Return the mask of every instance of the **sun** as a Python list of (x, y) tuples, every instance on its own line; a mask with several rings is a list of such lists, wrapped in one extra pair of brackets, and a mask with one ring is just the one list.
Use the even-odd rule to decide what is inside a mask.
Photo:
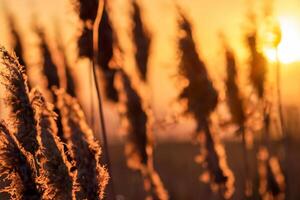
[[(281, 41), (278, 47), (278, 53), (279, 61), (283, 63), (290, 63), (300, 61), (300, 20), (295, 19), (297, 18), (290, 17), (284, 16), (286, 17), (279, 17), (278, 20), (281, 31)], [(275, 62), (276, 60), (276, 51), (274, 47), (268, 47), (266, 46), (263, 50), (263, 51), (266, 56), (271, 62)]]

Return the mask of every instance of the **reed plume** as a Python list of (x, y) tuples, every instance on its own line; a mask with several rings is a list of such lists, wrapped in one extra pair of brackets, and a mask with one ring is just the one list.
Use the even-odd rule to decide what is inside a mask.
[[(75, 84), (76, 85), (72, 75), (71, 72), (70, 66), (68, 65), (67, 64), (65, 69), (66, 71), (67, 88), (66, 90), (68, 94), (69, 94), (74, 97), (76, 96), (75, 88)], [(66, 55), (64, 53), (64, 59)]]
[(95, 139), (91, 130), (88, 126), (82, 110), (81, 109), (77, 101), (69, 95), (63, 90), (56, 90), (57, 100), (57, 106), (61, 113), (61, 118), (64, 132), (64, 136), (67, 142), (70, 147), (71, 155), (75, 163), (77, 170), (75, 177), (75, 185), (77, 188), (75, 194), (76, 198), (83, 199), (102, 199), (104, 195), (105, 188), (108, 182), (108, 178), (109, 178), (107, 170), (102, 166), (100, 162), (101, 150), (99, 143)]
[(22, 42), (20, 34), (17, 29), (16, 19), (15, 21), (13, 14), (6, 11), (8, 12), (6, 12), (9, 25), (12, 38), (13, 38), (13, 49), (15, 53), (18, 58), (19, 62), (22, 66), (25, 66), (25, 62), (23, 57), (24, 53), (24, 48), (23, 50)]
[(19, 146), (15, 138), (7, 128), (4, 122), (2, 120), (0, 123), (0, 171), (1, 177), (10, 182), (9, 184), (3, 188), (0, 188), (0, 192), (6, 192), (10, 194), (10, 199), (23, 200), (36, 200), (41, 199), (41, 195), (38, 189), (38, 185), (35, 183), (34, 176), (35, 176), (30, 163), (27, 158), (28, 154), (23, 148)]
[(267, 148), (262, 147), (259, 149), (258, 156), (258, 171), (260, 184), (259, 187), (259, 193), (261, 194), (261, 198), (264, 200), (276, 199), (281, 200), (285, 199), (285, 193), (284, 193), (286, 185), (285, 184), (285, 178), (282, 172), (282, 170), (280, 166), (278, 158), (274, 156), (270, 156)]
[(126, 130), (127, 132), (127, 138), (125, 148), (125, 152), (127, 159), (127, 164), (131, 169), (140, 171), (144, 179), (144, 188), (147, 193), (147, 197), (151, 199), (159, 199), (164, 200), (169, 198), (166, 190), (158, 174), (155, 170), (153, 164), (153, 145), (151, 127), (149, 121), (149, 117), (147, 113), (142, 106), (142, 101), (140, 97), (134, 89), (132, 88), (130, 79), (124, 71), (119, 70), (118, 75), (119, 84), (117, 88), (118, 88), (120, 102), (120, 106), (124, 108), (121, 114), (123, 116), (123, 120), (127, 122)]
[(58, 43), (57, 41), (58, 47), (58, 51), (60, 58), (61, 59), (63, 64), (62, 66), (64, 69), (64, 73), (65, 77), (61, 77), (61, 79), (64, 79), (66, 83), (66, 92), (72, 96), (72, 97), (76, 97), (76, 87), (75, 82), (73, 78), (71, 69), (72, 69), (68, 62), (65, 47), (60, 43), (62, 43), (60, 38), (58, 38)]
[[(226, 90), (227, 102), (229, 106), (230, 112), (232, 116), (232, 122), (238, 125), (241, 131), (243, 131), (245, 124), (246, 120), (246, 115), (244, 111), (244, 108), (243, 101), (240, 94), (237, 81), (237, 70), (235, 58), (233, 53), (227, 46), (226, 51), (226, 62), (227, 78), (225, 83), (226, 85)], [(243, 132), (241, 133), (244, 134)]]
[(93, 41), (93, 36), (92, 25), (94, 22), (97, 15), (98, 1), (96, 0), (70, 0), (70, 1), (73, 6), (75, 11), (78, 15), (84, 26), (80, 36), (78, 40), (79, 56), (80, 57), (85, 57), (92, 58), (93, 54), (93, 45), (92, 47)]
[(114, 78), (116, 73), (116, 69), (111, 69), (109, 65), (109, 64), (113, 57), (113, 44), (116, 43), (116, 37), (113, 32), (109, 18), (108, 12), (104, 8), (103, 12), (102, 17), (99, 28), (99, 40), (98, 42), (101, 48), (99, 52), (99, 63), (102, 73), (104, 80), (104, 88), (106, 97), (114, 102), (118, 102), (118, 95), (117, 91), (114, 86)]
[(36, 121), (34, 117), (34, 112), (32, 107), (30, 103), (27, 82), (27, 77), (24, 71), (24, 67), (20, 65), (17, 59), (14, 55), (9, 54), (3, 47), (0, 47), (0, 74), (1, 78), (0, 80), (1, 84), (5, 87), (6, 91), (5, 102), (11, 109), (9, 119), (13, 127), (13, 133), (20, 144), (21, 147), (34, 156), (38, 149), (39, 145), (37, 139)]
[(136, 47), (135, 57), (139, 71), (143, 80), (147, 80), (147, 67), (149, 54), (150, 44), (150, 38), (149, 34), (145, 29), (142, 21), (140, 8), (136, 1), (137, 0), (133, 0), (133, 18), (134, 24), (133, 33), (133, 37)]
[[(247, 37), (247, 41), (248, 47), (250, 51), (250, 79), (255, 90), (256, 90), (259, 102), (262, 104), (263, 128), (262, 133), (262, 138), (257, 155), (258, 162), (259, 180), (259, 191), (263, 199), (268, 199), (273, 198), (282, 199), (284, 195), (285, 189), (284, 183), (278, 182), (279, 181), (276, 174), (274, 174), (272, 170), (271, 159), (276, 160), (278, 159), (277, 156), (271, 155), (270, 150), (270, 130), (269, 130), (271, 118), (271, 103), (267, 100), (265, 87), (266, 83), (267, 63), (266, 59), (262, 53), (258, 52), (257, 45), (257, 32), (255, 28)], [(279, 176), (284, 179), (284, 177), (279, 169), (280, 169), (279, 162), (277, 162), (279, 166), (277, 171)]]
[(52, 58), (51, 52), (47, 44), (46, 36), (44, 32), (41, 28), (35, 27), (34, 29), (37, 35), (40, 40), (40, 49), (42, 53), (43, 63), (43, 67), (42, 65), (44, 75), (46, 76), (47, 80), (47, 87), (50, 92), (52, 88), (53, 87), (60, 87), (60, 83), (59, 78), (57, 67), (54, 62)]
[(256, 31), (253, 31), (253, 33), (249, 34), (247, 38), (247, 42), (250, 52), (250, 82), (251, 80), (253, 86), (256, 91), (259, 98), (263, 98), (264, 92), (265, 82), (267, 70), (267, 63), (266, 59), (263, 54), (257, 51), (257, 35)]
[(239, 126), (239, 131), (242, 136), (243, 152), (243, 159), (245, 171), (245, 196), (252, 196), (252, 188), (251, 177), (249, 169), (250, 164), (249, 161), (247, 149), (247, 145), (245, 132), (247, 116), (244, 110), (243, 100), (240, 95), (237, 80), (237, 70), (235, 58), (233, 53), (228, 46), (225, 46), (226, 61), (226, 65), (227, 77), (225, 84), (226, 84), (226, 97), (229, 108), (231, 115), (231, 122)]
[[(218, 149), (213, 138), (210, 126), (210, 115), (216, 107), (218, 102), (218, 94), (213, 85), (210, 79), (204, 62), (198, 56), (195, 45), (193, 41), (191, 27), (186, 18), (182, 14), (182, 20), (180, 24), (181, 28), (184, 32), (184, 36), (180, 38), (179, 45), (181, 56), (179, 67), (179, 74), (185, 78), (189, 82), (183, 89), (179, 96), (179, 100), (186, 100), (187, 104), (186, 113), (192, 114), (197, 123), (197, 133), (199, 142), (202, 146), (201, 150), (201, 154), (198, 159), (208, 171), (209, 179), (213, 185), (217, 185), (220, 186), (220, 191), (225, 198), (229, 198), (232, 196), (234, 189), (233, 185), (234, 179), (232, 173), (228, 168), (226, 163), (225, 154), (220, 156), (217, 151)], [(222, 191), (224, 187), (225, 191)]]
[(38, 140), (40, 147), (37, 156), (40, 165), (39, 174), (40, 174), (36, 181), (40, 184), (43, 191), (42, 199), (66, 199), (64, 200), (76, 199), (72, 197), (73, 191), (73, 177), (71, 173), (70, 174), (71, 165), (68, 161), (64, 152), (64, 147), (57, 135), (57, 128), (55, 120), (57, 115), (53, 111), (53, 106), (47, 103), (41, 93), (37, 90), (33, 90), (30, 94), (31, 98), (31, 103), (34, 109), (35, 113), (35, 117), (37, 121), (37, 126)]
[(80, 19), (84, 21), (88, 21), (89, 20), (93, 22), (95, 19), (97, 15), (98, 1), (96, 0), (71, 0), (71, 4), (74, 6), (75, 10), (78, 14)]

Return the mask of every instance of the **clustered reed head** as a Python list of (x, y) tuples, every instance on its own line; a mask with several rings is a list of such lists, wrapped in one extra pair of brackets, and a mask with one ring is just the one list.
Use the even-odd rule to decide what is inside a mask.
[(60, 111), (63, 128), (64, 132), (64, 136), (70, 148), (72, 158), (73, 158), (77, 170), (75, 179), (75, 183), (78, 188), (76, 192), (76, 198), (83, 199), (102, 199), (104, 195), (104, 191), (106, 186), (108, 182), (108, 174), (106, 170), (100, 163), (101, 149), (99, 144), (94, 138), (93, 134), (91, 130), (88, 126), (82, 110), (81, 109), (77, 101), (72, 97), (62, 90), (56, 90), (57, 100), (57, 106)]
[(237, 82), (237, 74), (236, 63), (234, 55), (232, 51), (230, 51), (227, 47), (226, 52), (226, 63), (227, 69), (226, 67), (227, 72), (226, 89), (227, 101), (232, 117), (232, 122), (237, 124), (240, 128), (241, 129), (243, 129), (246, 119), (246, 115), (243, 108), (243, 103), (239, 93), (239, 90)]
[(263, 98), (264, 95), (265, 83), (267, 68), (267, 63), (266, 59), (262, 53), (258, 52), (257, 47), (257, 34), (255, 30), (254, 32), (248, 35), (247, 38), (247, 44), (249, 48), (250, 52), (250, 81), (252, 82), (253, 86), (256, 91), (259, 98)]
[(4, 188), (0, 188), (0, 193), (5, 192), (9, 193), (11, 199), (22, 200), (38, 200), (41, 196), (37, 186), (34, 180), (34, 172), (32, 171), (32, 167), (30, 163), (27, 159), (27, 152), (23, 150), (23, 148), (19, 146), (17, 141), (7, 128), (4, 122), (2, 120), (0, 123), (0, 171), (1, 177), (10, 182)]
[[(200, 162), (207, 168), (211, 183), (216, 184), (220, 186), (224, 186), (227, 191), (232, 191), (233, 184), (230, 184), (230, 189), (227, 185), (229, 179), (227, 173), (224, 171), (230, 172), (230, 170), (224, 167), (228, 165), (220, 165), (220, 160), (227, 161), (219, 156), (216, 150), (215, 143), (210, 128), (210, 115), (216, 107), (218, 102), (218, 94), (210, 79), (204, 63), (198, 56), (192, 36), (192, 32), (190, 24), (183, 14), (181, 15), (182, 19), (181, 24), (181, 28), (184, 32), (183, 37), (180, 38), (179, 45), (181, 56), (181, 60), (179, 66), (179, 73), (189, 82), (187, 86), (184, 87), (179, 97), (180, 100), (187, 100), (187, 108), (186, 112), (192, 114), (196, 120), (197, 124), (197, 132), (201, 133), (198, 138), (203, 147), (201, 151), (203, 158)], [(233, 194), (230, 192), (230, 195), (226, 195), (226, 191), (223, 194), (226, 198)]]
[(80, 36), (78, 40), (79, 53), (79, 57), (85, 57), (92, 58), (93, 56), (93, 34), (92, 27), (97, 15), (98, 1), (96, 0), (70, 0), (72, 5), (73, 5), (75, 12), (78, 13), (80, 19), (83, 23), (83, 29)]
[(13, 41), (14, 39), (13, 44), (14, 44), (13, 47), (15, 53), (18, 58), (20, 64), (23, 66), (25, 65), (25, 62), (23, 57), (24, 53), (21, 39), (20, 35), (17, 30), (17, 26), (16, 21), (11, 13), (7, 12), (7, 17), (9, 24), (10, 29), (11, 27), (11, 34)]
[(259, 150), (258, 155), (258, 162), (259, 184), (259, 192), (263, 200), (267, 200), (274, 199), (282, 200), (285, 199), (285, 179), (280, 166), (278, 158), (274, 156), (270, 156), (267, 148), (263, 147), (262, 146)]
[(182, 16), (181, 28), (184, 32), (185, 36), (181, 38), (180, 37), (179, 46), (181, 53), (181, 60), (179, 66), (179, 72), (185, 79), (189, 81), (189, 84), (184, 88), (179, 97), (179, 99), (187, 99), (188, 103), (187, 112), (192, 113), (198, 122), (207, 120), (212, 112), (215, 108), (217, 104), (218, 100), (218, 95), (208, 75), (205, 64), (202, 60), (199, 59), (193, 39), (192, 32), (190, 24), (185, 17)]
[(126, 145), (126, 154), (128, 162), (129, 167), (135, 168), (134, 165), (138, 168), (142, 165), (147, 165), (148, 160), (148, 156), (146, 150), (149, 142), (148, 140), (146, 123), (147, 125), (147, 116), (145, 112), (142, 107), (141, 99), (137, 92), (132, 88), (130, 79), (121, 69), (119, 72), (120, 83), (119, 94), (121, 103), (123, 103), (126, 110), (123, 116), (126, 116), (126, 120), (128, 121), (128, 125), (127, 130), (128, 133)]
[(100, 48), (99, 55), (99, 66), (101, 70), (103, 73), (105, 89), (105, 94), (108, 99), (113, 101), (116, 102), (118, 101), (118, 95), (116, 90), (114, 86), (114, 78), (116, 73), (116, 69), (111, 69), (109, 65), (109, 64), (113, 58), (113, 46), (115, 38), (111, 24), (107, 10), (108, 9), (104, 9), (103, 12), (102, 17), (99, 28), (99, 39), (98, 44)]
[(34, 155), (38, 149), (39, 145), (37, 140), (36, 121), (34, 117), (34, 113), (30, 103), (28, 93), (27, 78), (24, 71), (24, 67), (19, 64), (15, 56), (10, 55), (3, 47), (0, 47), (0, 77), (1, 75), (0, 83), (5, 87), (6, 91), (5, 101), (7, 105), (11, 108), (10, 119), (9, 117), (11, 123), (14, 128), (13, 132), (18, 141), (23, 148), (27, 151)]
[(143, 80), (147, 80), (147, 67), (149, 55), (150, 45), (150, 38), (149, 34), (145, 29), (142, 21), (140, 9), (138, 4), (137, 4), (136, 0), (133, 0), (133, 18), (134, 24), (133, 33), (133, 37), (136, 47), (135, 57), (139, 71)]
[(72, 69), (68, 62), (67, 56), (66, 53), (65, 46), (60, 42), (61, 38), (58, 36), (57, 40), (58, 48), (58, 53), (61, 60), (63, 64), (62, 66), (64, 70), (63, 75), (65, 76), (61, 77), (60, 78), (64, 81), (65, 81), (66, 92), (72, 96), (72, 97), (76, 97), (76, 89), (75, 82), (72, 75)]
[(234, 184), (234, 178), (233, 174), (229, 168), (226, 159), (225, 151), (223, 145), (220, 143), (216, 143), (212, 135), (209, 125), (209, 123), (205, 123), (202, 127), (203, 129), (201, 130), (202, 134), (198, 135), (198, 141), (201, 145), (200, 154), (196, 158), (196, 162), (203, 165), (206, 171), (200, 177), (201, 180), (205, 182), (210, 182), (212, 188), (218, 189), (225, 199), (230, 199), (235, 191)]
[(79, 16), (81, 20), (85, 21), (89, 20), (93, 22), (95, 19), (97, 15), (98, 1), (99, 0), (71, 0), (71, 2), (75, 9), (78, 14), (79, 12)]
[(40, 40), (40, 42), (39, 47), (42, 53), (43, 63), (43, 73), (44, 73), (46, 77), (48, 82), (47, 85), (48, 90), (51, 91), (51, 88), (55, 86), (55, 87), (59, 87), (59, 78), (57, 66), (55, 64), (52, 58), (51, 52), (48, 46), (46, 36), (44, 32), (41, 28), (37, 27), (32, 28), (35, 30), (36, 34)]
[(119, 70), (117, 75), (119, 83), (118, 90), (120, 103), (123, 109), (122, 112), (123, 120), (126, 120), (127, 136), (126, 144), (125, 149), (125, 153), (127, 157), (127, 165), (131, 168), (135, 170), (139, 170), (143, 176), (144, 180), (144, 188), (149, 198), (164, 200), (168, 199), (168, 194), (157, 172), (153, 168), (153, 143), (151, 140), (152, 134), (149, 130), (149, 117), (147, 113), (144, 109), (142, 105), (142, 99), (131, 85), (131, 81), (127, 75), (123, 70)]
[(33, 107), (35, 112), (35, 116), (37, 120), (37, 125), (38, 141), (40, 146), (39, 150), (37, 154), (37, 158), (40, 165), (39, 174), (41, 175), (37, 178), (37, 182), (40, 184), (43, 191), (42, 199), (72, 199), (72, 193), (73, 177), (71, 173), (70, 174), (71, 165), (68, 161), (64, 152), (64, 147), (57, 135), (57, 129), (55, 120), (56, 116), (52, 109), (51, 105), (47, 103), (41, 93), (37, 90), (33, 90), (30, 94), (31, 94), (31, 103)]

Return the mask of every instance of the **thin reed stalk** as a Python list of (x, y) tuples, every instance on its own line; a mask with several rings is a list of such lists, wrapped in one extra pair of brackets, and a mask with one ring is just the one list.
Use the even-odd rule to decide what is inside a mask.
[(104, 0), (100, 1), (99, 0), (97, 13), (93, 27), (93, 63), (92, 70), (93, 74), (94, 84), (96, 88), (96, 92), (98, 103), (100, 121), (102, 133), (104, 153), (104, 160), (107, 165), (108, 169), (110, 173), (111, 179), (109, 186), (109, 189), (111, 193), (113, 199), (115, 199), (114, 185), (113, 183), (112, 170), (108, 147), (107, 136), (106, 127), (103, 108), (101, 93), (98, 83), (97, 78), (96, 67), (99, 66), (99, 51), (101, 46), (99, 43), (99, 37), (100, 25), (103, 14), (103, 12), (105, 4)]

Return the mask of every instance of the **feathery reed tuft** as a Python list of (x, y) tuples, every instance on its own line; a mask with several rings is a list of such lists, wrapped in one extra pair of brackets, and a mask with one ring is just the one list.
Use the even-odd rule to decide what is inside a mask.
[(102, 72), (104, 80), (105, 94), (108, 99), (113, 101), (116, 102), (118, 101), (118, 94), (115, 88), (114, 87), (114, 78), (116, 73), (116, 69), (111, 69), (108, 63), (112, 60), (113, 56), (113, 45), (115, 41), (116, 37), (113, 33), (107, 9), (104, 9), (103, 12), (101, 21), (99, 27), (99, 39), (98, 43), (101, 48), (99, 52), (99, 66)]
[(15, 56), (11, 55), (2, 47), (0, 47), (0, 77), (1, 75), (0, 83), (5, 86), (6, 92), (5, 101), (8, 106), (11, 107), (10, 120), (14, 128), (13, 132), (18, 141), (23, 148), (34, 156), (39, 147), (37, 137), (36, 123), (33, 110), (31, 106), (28, 94), (27, 77), (24, 71), (24, 67), (20, 65), (18, 61)]
[[(281, 172), (279, 162), (275, 162), (278, 164), (277, 170), (278, 176), (281, 176), (279, 181), (276, 174), (272, 170), (274, 164), (271, 165), (271, 160), (277, 160), (277, 157), (271, 154), (270, 143), (270, 135), (271, 113), (271, 103), (268, 99), (265, 86), (267, 81), (266, 82), (267, 68), (267, 61), (264, 55), (258, 51), (257, 46), (257, 32), (255, 28), (247, 37), (247, 42), (250, 52), (250, 79), (256, 92), (260, 102), (262, 106), (263, 125), (262, 134), (262, 140), (259, 149), (257, 153), (258, 164), (259, 178), (259, 187), (260, 193), (263, 199), (277, 198), (280, 199), (284, 198), (285, 189), (284, 182), (284, 177)], [(254, 24), (254, 20), (250, 21)]]
[(48, 81), (47, 86), (47, 87), (50, 92), (53, 86), (58, 87), (60, 87), (59, 82), (59, 77), (57, 67), (54, 62), (51, 55), (51, 52), (47, 44), (46, 36), (44, 32), (41, 28), (37, 27), (34, 28), (34, 29), (36, 33), (40, 40), (40, 49), (42, 53), (43, 63), (43, 71)]
[(147, 146), (152, 145), (148, 139), (147, 132), (147, 126), (146, 128), (147, 120), (147, 116), (142, 107), (141, 99), (134, 89), (132, 88), (130, 78), (122, 71), (120, 71), (121, 85), (119, 89), (120, 97), (119, 97), (122, 102), (125, 106), (126, 110), (124, 114), (126, 114), (126, 120), (128, 120), (128, 126), (127, 128), (128, 134), (126, 146), (126, 153), (128, 165), (132, 168), (138, 168), (142, 165), (147, 165), (148, 159), (148, 155), (146, 151)]
[(123, 116), (123, 120), (127, 122), (126, 130), (127, 132), (127, 138), (125, 148), (125, 152), (127, 159), (127, 164), (131, 169), (135, 170), (139, 170), (143, 176), (144, 180), (144, 187), (146, 191), (149, 198), (159, 199), (164, 200), (169, 198), (166, 190), (158, 174), (155, 170), (153, 166), (153, 148), (152, 133), (149, 129), (149, 117), (142, 107), (142, 101), (140, 97), (134, 89), (132, 88), (130, 79), (123, 70), (119, 70), (118, 75), (119, 84), (118, 88), (120, 104), (124, 109), (121, 114)]
[(263, 200), (276, 199), (281, 200), (285, 199), (285, 179), (280, 166), (278, 159), (274, 156), (270, 157), (267, 148), (262, 147), (259, 149), (258, 156), (258, 163), (259, 185), (259, 193), (260, 193)]
[(237, 74), (236, 63), (234, 55), (232, 51), (227, 48), (226, 51), (227, 76), (226, 85), (226, 89), (227, 101), (232, 117), (232, 122), (238, 125), (241, 130), (245, 128), (244, 127), (246, 119), (246, 115), (244, 111), (242, 98), (241, 97), (239, 91), (237, 80)]
[(41, 198), (41, 195), (35, 182), (34, 177), (35, 176), (30, 163), (27, 159), (28, 156), (26, 151), (24, 151), (22, 147), (19, 146), (17, 141), (7, 128), (4, 122), (2, 120), (0, 123), (0, 173), (3, 178), (9, 181), (9, 185), (4, 188), (0, 188), (0, 192), (6, 192), (10, 194), (10, 198), (18, 200), (37, 200)]
[(265, 81), (266, 77), (267, 67), (267, 62), (265, 58), (261, 53), (257, 51), (257, 34), (255, 30), (254, 32), (248, 35), (247, 40), (247, 44), (249, 48), (251, 54), (250, 57), (250, 81), (252, 82), (253, 86), (257, 93), (259, 98), (262, 98), (264, 94)]
[(181, 60), (179, 66), (179, 73), (189, 82), (183, 89), (179, 97), (180, 100), (187, 100), (187, 105), (186, 112), (192, 114), (197, 123), (198, 142), (202, 145), (201, 152), (202, 155), (198, 156), (199, 160), (197, 160), (205, 166), (208, 171), (209, 179), (212, 183), (222, 187), (221, 189), (225, 187), (225, 191), (221, 193), (226, 198), (230, 198), (234, 191), (233, 182), (233, 177), (231, 172), (226, 165), (228, 164), (220, 165), (222, 159), (222, 163), (226, 163), (226, 159), (220, 156), (217, 151), (210, 127), (210, 115), (216, 107), (218, 102), (218, 95), (208, 75), (205, 64), (198, 56), (192, 36), (191, 26), (185, 17), (181, 14), (182, 20), (180, 24), (181, 28), (184, 33), (179, 42), (179, 46), (181, 54)]
[(81, 20), (85, 21), (89, 20), (94, 21), (97, 15), (98, 0), (71, 0), (71, 2), (75, 9), (78, 14), (79, 12), (79, 16)]
[(231, 122), (239, 126), (239, 132), (242, 136), (243, 152), (243, 159), (245, 171), (245, 184), (244, 188), (245, 192), (245, 195), (250, 197), (252, 194), (252, 186), (249, 168), (250, 165), (248, 156), (247, 147), (246, 134), (245, 130), (247, 117), (244, 108), (243, 101), (240, 95), (237, 80), (237, 70), (235, 58), (233, 53), (228, 46), (225, 46), (226, 62), (227, 67), (226, 69), (227, 71), (226, 90), (227, 103), (232, 117), (231, 118)]
[(18, 33), (16, 21), (14, 18), (13, 14), (7, 11), (7, 19), (8, 17), (9, 26), (11, 30), (11, 35), (14, 41), (13, 42), (13, 48), (15, 53), (18, 58), (20, 64), (23, 66), (25, 65), (25, 62), (23, 56), (24, 54), (21, 37), (19, 31)]
[(67, 200), (72, 199), (73, 190), (73, 177), (70, 173), (71, 165), (67, 160), (66, 156), (64, 153), (64, 147), (57, 135), (57, 129), (55, 120), (56, 116), (52, 109), (52, 105), (48, 104), (45, 100), (41, 93), (37, 90), (33, 90), (30, 94), (31, 94), (31, 103), (34, 109), (37, 122), (38, 143), (40, 144), (40, 148), (37, 154), (37, 158), (40, 164), (39, 174), (41, 174), (36, 181), (40, 184), (43, 191), (42, 199), (63, 199)]
[(140, 8), (136, 1), (137, 0), (133, 0), (133, 20), (134, 22), (133, 37), (136, 47), (135, 57), (139, 71), (143, 80), (147, 80), (147, 67), (149, 54), (150, 44), (150, 38), (149, 34), (145, 29), (142, 21)]
[(103, 198), (106, 185), (107, 185), (109, 176), (107, 171), (100, 163), (101, 149), (99, 144), (94, 138), (93, 134), (91, 130), (88, 126), (82, 110), (81, 109), (77, 101), (69, 95), (63, 90), (56, 90), (57, 100), (57, 106), (60, 110), (62, 123), (64, 132), (64, 136), (70, 148), (70, 152), (73, 159), (75, 163), (77, 169), (77, 173), (75, 178), (76, 190), (76, 198), (83, 199), (101, 199)]

